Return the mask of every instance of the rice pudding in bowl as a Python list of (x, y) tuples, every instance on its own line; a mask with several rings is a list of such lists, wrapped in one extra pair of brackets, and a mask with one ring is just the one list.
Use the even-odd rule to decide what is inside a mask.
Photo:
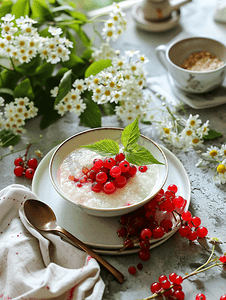
[[(127, 172), (123, 172), (116, 178), (110, 175), (111, 179), (110, 182), (120, 181), (116, 184), (116, 189), (111, 193), (105, 190), (97, 191), (93, 187), (94, 183), (88, 172), (92, 171), (93, 163), (95, 159), (104, 162), (106, 158), (92, 150), (80, 147), (82, 145), (92, 144), (101, 140), (107, 139), (111, 139), (115, 141), (120, 145), (120, 140), (123, 129), (119, 128), (99, 128), (85, 131), (69, 138), (58, 146), (54, 152), (50, 161), (49, 170), (51, 181), (55, 189), (63, 198), (76, 205), (88, 214), (104, 217), (108, 217), (119, 216), (133, 211), (142, 206), (157, 194), (164, 184), (167, 178), (168, 170), (168, 166), (166, 158), (163, 152), (159, 146), (145, 136), (140, 135), (138, 143), (148, 149), (152, 154), (161, 164), (153, 164), (147, 165), (147, 170), (143, 171), (138, 169), (135, 175), (128, 176), (125, 183), (117, 179), (123, 177)], [(86, 177), (85, 183), (83, 181), (84, 174)]]

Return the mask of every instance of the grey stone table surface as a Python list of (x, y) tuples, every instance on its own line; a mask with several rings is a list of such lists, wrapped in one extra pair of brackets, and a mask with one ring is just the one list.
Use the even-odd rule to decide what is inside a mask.
[[(104, 257), (124, 274), (126, 279), (123, 284), (119, 284), (105, 270), (101, 270), (101, 274), (106, 286), (102, 300), (130, 300), (141, 299), (151, 295), (150, 287), (152, 283), (158, 279), (159, 275), (175, 272), (183, 276), (186, 272), (189, 273), (207, 260), (209, 252), (197, 242), (191, 243), (177, 233), (161, 245), (151, 250), (151, 259), (143, 263), (144, 268), (134, 276), (128, 274), (128, 267), (139, 263), (138, 254), (119, 256), (106, 256)], [(217, 2), (206, 0), (194, 0), (190, 3), (185, 5), (181, 9), (180, 25), (169, 31), (159, 33), (143, 31), (137, 28), (130, 11), (127, 11), (128, 29), (122, 38), (116, 42), (115, 48), (122, 50), (139, 50), (148, 57), (147, 72), (150, 77), (164, 75), (165, 71), (156, 58), (155, 49), (158, 45), (169, 43), (172, 39), (182, 36), (186, 33), (216, 38), (226, 44), (226, 23), (218, 23), (214, 21), (213, 15)], [(200, 217), (209, 230), (209, 236), (220, 238), (223, 242), (219, 250), (218, 255), (226, 251), (225, 219), (226, 213), (226, 186), (216, 186), (213, 180), (213, 173), (211, 169), (204, 171), (195, 166), (201, 155), (194, 150), (181, 152), (170, 149), (181, 161), (188, 175), (191, 186), (191, 201), (189, 210), (195, 215)], [(87, 128), (80, 126), (77, 117), (68, 115), (44, 130), (39, 129), (40, 118), (32, 119), (26, 126), (27, 132), (22, 138), (17, 148), (24, 148), (27, 142), (39, 141), (31, 146), (31, 151), (40, 148), (45, 156), (55, 143), (62, 141), (68, 137)], [(226, 294), (226, 271), (220, 268), (215, 268), (203, 274), (191, 277), (183, 283), (183, 290), (189, 300), (195, 299), (196, 294), (203, 292), (209, 300), (219, 299), (221, 295)], [(220, 146), (225, 141), (226, 131), (226, 104), (217, 107), (198, 110), (185, 105), (186, 110), (188, 114), (198, 114), (203, 122), (210, 120), (211, 128), (222, 133), (223, 137), (213, 141), (205, 142), (205, 147), (212, 145)], [(18, 183), (31, 188), (31, 181), (25, 178), (16, 178), (13, 174), (13, 161), (18, 155), (17, 153), (4, 157), (0, 162), (0, 189), (4, 188), (10, 184)], [(103, 117), (102, 126), (124, 126), (114, 117)], [(142, 124), (140, 132), (160, 143), (157, 136), (153, 136), (151, 127)], [(8, 149), (1, 149), (1, 155), (8, 152)], [(23, 150), (19, 154), (23, 154)]]

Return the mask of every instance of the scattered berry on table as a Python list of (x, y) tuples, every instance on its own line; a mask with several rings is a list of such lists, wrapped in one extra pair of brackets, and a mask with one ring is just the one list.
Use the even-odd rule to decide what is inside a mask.
[(132, 275), (135, 275), (137, 271), (136, 267), (135, 266), (131, 266), (128, 268), (128, 272)]
[(200, 294), (197, 294), (195, 300), (206, 300), (206, 296), (202, 293), (198, 293)]
[(21, 166), (17, 166), (14, 168), (14, 172), (15, 176), (19, 177), (23, 175), (25, 171), (25, 169)]

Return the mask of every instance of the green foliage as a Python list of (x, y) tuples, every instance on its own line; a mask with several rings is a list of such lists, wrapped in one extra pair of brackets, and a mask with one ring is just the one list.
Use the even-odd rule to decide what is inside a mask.
[(13, 2), (11, 1), (3, 1), (3, 2), (0, 9), (0, 18), (1, 18), (7, 14), (11, 13), (12, 5), (13, 7)]
[(85, 74), (85, 76), (86, 78), (92, 75), (96, 75), (97, 74), (106, 68), (111, 66), (112, 65), (111, 60), (107, 59), (105, 60), (100, 60), (97, 62), (93, 62), (86, 71)]
[(23, 80), (15, 87), (14, 92), (14, 97), (17, 98), (23, 97), (27, 97), (31, 100), (32, 100), (34, 99), (34, 95), (30, 80), (28, 79), (30, 78), (27, 78)]
[(119, 153), (119, 146), (117, 142), (113, 140), (107, 139), (96, 142), (96, 143), (93, 144), (80, 146), (80, 147), (89, 149), (90, 150), (94, 151), (100, 154), (100, 155), (107, 156), (113, 156)]
[(210, 140), (220, 137), (222, 137), (222, 134), (219, 132), (215, 131), (211, 129), (210, 129), (208, 133), (208, 135), (202, 137), (206, 140)]
[(61, 100), (65, 97), (70, 90), (71, 88), (71, 78), (72, 70), (68, 70), (63, 76), (60, 82), (58, 94), (55, 101), (55, 105), (57, 105), (60, 101)]
[(13, 146), (17, 144), (19, 142), (20, 138), (20, 136), (18, 135), (13, 134), (11, 131), (4, 129), (0, 131), (0, 138), (2, 147), (7, 147), (11, 145)]
[(83, 100), (86, 105), (87, 106), (85, 110), (80, 116), (80, 122), (85, 126), (91, 127), (92, 128), (101, 127), (101, 117), (102, 117), (100, 109), (98, 105), (93, 101), (92, 101), (90, 92), (87, 91), (83, 94), (84, 98)]
[(11, 14), (16, 16), (14, 17), (16, 18), (20, 18), (18, 17), (23, 16), (25, 17), (26, 15), (30, 15), (30, 1), (28, 0), (17, 0), (17, 1), (12, 7)]

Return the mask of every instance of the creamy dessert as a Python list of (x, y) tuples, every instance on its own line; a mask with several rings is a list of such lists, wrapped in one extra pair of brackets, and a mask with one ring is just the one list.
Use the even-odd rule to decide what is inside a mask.
[(88, 207), (97, 208), (116, 208), (131, 205), (139, 202), (148, 197), (158, 181), (159, 175), (159, 166), (155, 164), (140, 167), (130, 164), (126, 161), (123, 153), (119, 153), (114, 157), (109, 158), (103, 157), (91, 150), (83, 148), (79, 148), (68, 155), (59, 166), (57, 174), (58, 181), (63, 192), (71, 201)]
[(216, 56), (207, 51), (203, 51), (201, 52), (196, 52), (191, 54), (180, 66), (180, 67), (188, 70), (197, 71), (203, 72), (208, 71), (214, 70), (224, 65), (224, 62), (220, 61)]

